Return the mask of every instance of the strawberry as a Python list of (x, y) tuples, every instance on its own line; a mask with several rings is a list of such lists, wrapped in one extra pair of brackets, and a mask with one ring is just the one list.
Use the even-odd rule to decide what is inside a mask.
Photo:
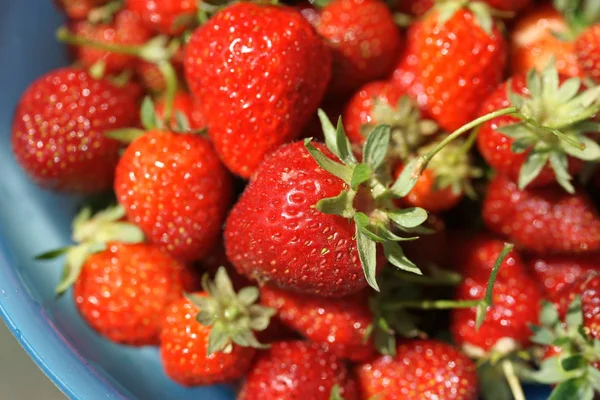
[(364, 84), (370, 81), (383, 78), (391, 72), (400, 50), (401, 42), (401, 35), (386, 4), (379, 0), (333, 0), (322, 9), (317, 27), (318, 32), (325, 38), (332, 50), (333, 59), (332, 76), (330, 91), (334, 96), (342, 96), (347, 95)]
[(256, 340), (253, 331), (265, 330), (274, 311), (254, 303), (258, 297), (258, 290), (253, 287), (247, 287), (235, 293), (224, 269), (219, 269), (213, 282), (203, 278), (204, 291), (191, 294), (171, 304), (166, 311), (160, 338), (160, 355), (166, 374), (177, 383), (187, 386), (206, 385), (231, 381), (241, 378), (251, 366), (257, 348), (267, 348)]
[(313, 342), (327, 345), (329, 350), (341, 358), (357, 361), (366, 361), (374, 356), (375, 350), (371, 341), (365, 340), (367, 329), (372, 322), (372, 316), (368, 306), (368, 300), (366, 296), (354, 295), (336, 299), (325, 298), (314, 296), (300, 295), (265, 285), (261, 289), (261, 303), (276, 310), (281, 321)]
[(421, 35), (421, 23), (418, 19), (410, 25), (406, 34), (406, 44), (401, 56), (398, 61), (392, 74), (391, 82), (399, 87), (402, 91), (410, 96), (421, 108), (422, 112), (426, 110), (427, 100), (427, 96), (424, 88), (419, 78), (420, 69), (419, 64), (420, 54), (417, 48)]
[(183, 281), (184, 267), (172, 257), (155, 247), (145, 244), (128, 244), (113, 242), (107, 244), (106, 250), (92, 255), (87, 259), (74, 286), (74, 297), (77, 308), (84, 319), (97, 332), (115, 342), (133, 345), (158, 345), (163, 316), (168, 305), (180, 298), (184, 290)]
[[(474, 191), (469, 180), (481, 176), (481, 171), (471, 165), (470, 155), (464, 147), (464, 142), (459, 140), (448, 144), (433, 158), (425, 170), (420, 174), (414, 187), (401, 201), (408, 206), (420, 207), (434, 213), (438, 213), (452, 209), (461, 201), (465, 193), (474, 196)], [(438, 144), (435, 142), (420, 148), (416, 153), (425, 154)], [(395, 167), (394, 176), (398, 179), (404, 168), (404, 164), (400, 164)]]
[(118, 87), (105, 79), (94, 79), (85, 70), (69, 67), (52, 71), (33, 82), (23, 94), (16, 108), (12, 128), (12, 141), (13, 151), (18, 162), (32, 179), (41, 186), (52, 189), (86, 194), (104, 191), (111, 187), (118, 158), (119, 143), (104, 136), (104, 131), (137, 124), (138, 92), (131, 87)]
[(160, 33), (168, 35), (178, 35), (184, 32), (188, 27), (193, 26), (196, 21), (197, 3), (195, 0), (126, 0), (125, 3), (126, 8), (139, 14), (148, 28)]
[(66, 13), (69, 18), (77, 20), (81, 19), (85, 19), (94, 8), (99, 7), (103, 5), (110, 0), (55, 0), (56, 4)]
[(404, 159), (431, 135), (437, 131), (437, 127), (435, 123), (422, 117), (421, 113), (414, 103), (407, 97), (402, 89), (391, 83), (379, 81), (366, 84), (356, 92), (345, 107), (343, 118), (344, 124), (349, 140), (354, 144), (363, 145), (368, 135), (376, 125), (383, 124), (389, 125), (392, 129), (392, 135), (393, 147), (391, 151), (393, 155)]
[(544, 358), (540, 366), (540, 370), (529, 374), (530, 378), (541, 383), (556, 385), (550, 398), (571, 398), (592, 399), (597, 398), (600, 393), (600, 388), (598, 384), (600, 380), (600, 316), (598, 303), (600, 298), (600, 275), (595, 270), (582, 276), (573, 283), (554, 293), (551, 299), (554, 304), (546, 302), (540, 316), (541, 326), (533, 326), (533, 341), (546, 347)]
[(489, 186), (486, 198), (484, 199), (482, 214), (484, 221), (491, 230), (507, 237), (518, 246), (529, 251), (541, 254), (558, 253), (586, 253), (600, 250), (600, 216), (587, 195), (578, 188), (573, 195), (566, 193), (557, 186), (551, 186), (537, 189), (519, 190), (516, 184), (503, 176), (497, 175)]
[(397, 345), (395, 356), (381, 356), (373, 361), (358, 365), (355, 370), (363, 399), (376, 398), (380, 400), (418, 400), (426, 398), (435, 398), (451, 400), (476, 400), (478, 396), (476, 367), (472, 361), (452, 346), (443, 342), (434, 340), (413, 340), (402, 342)]
[[(320, 144), (312, 145), (310, 139), (285, 145), (269, 155), (254, 174), (244, 192), (228, 216), (225, 228), (225, 245), (228, 257), (239, 272), (260, 282), (270, 282), (285, 290), (331, 297), (340, 297), (357, 292), (368, 284), (377, 290), (376, 274), (382, 260), (377, 254), (378, 242), (383, 249), (386, 257), (395, 267), (420, 274), (419, 269), (406, 257), (397, 242), (403, 239), (391, 230), (398, 230), (410, 235), (428, 218), (424, 209), (416, 208), (403, 210), (396, 208), (391, 200), (404, 196), (413, 180), (412, 176), (402, 176), (395, 182), (386, 173), (385, 156), (388, 150), (391, 133), (389, 127), (380, 125), (370, 133), (363, 150), (363, 162), (359, 163), (350, 150), (350, 145), (341, 124), (335, 129), (324, 113), (320, 111), (327, 148)], [(311, 263), (306, 262), (307, 253), (311, 258)]]
[[(182, 125), (183, 131), (197, 131), (202, 130), (205, 126), (205, 120), (199, 108), (198, 102), (191, 97), (186, 91), (178, 91), (174, 96), (172, 105), (173, 111), (169, 124), (172, 126)], [(167, 100), (167, 96), (162, 96), (155, 101), (155, 111), (158, 118), (164, 119), (164, 114)]]
[(218, 240), (222, 223), (232, 199), (232, 180), (225, 168), (221, 164), (209, 141), (197, 135), (176, 133), (165, 131), (151, 130), (133, 141), (125, 151), (117, 166), (114, 187), (119, 202), (125, 207), (128, 219), (136, 223), (145, 233), (150, 241), (179, 259), (186, 261), (198, 260), (207, 255)]
[(294, 9), (284, 6), (268, 6), (246, 3), (237, 3), (223, 9), (193, 33), (186, 48), (185, 67), (187, 81), (193, 95), (198, 98), (207, 123), (209, 134), (221, 159), (231, 171), (245, 178), (249, 178), (265, 155), (280, 145), (299, 136), (323, 97), (330, 75), (330, 57), (328, 49), (309, 23)]
[(534, 257), (528, 261), (528, 265), (542, 285), (547, 295), (550, 295), (573, 283), (578, 278), (592, 271), (600, 271), (600, 254), (583, 254), (581, 255), (560, 255), (540, 257)]
[[(493, 305), (489, 310), (479, 329), (476, 329), (476, 307), (466, 308), (457, 308), (452, 310), (450, 328), (455, 343), (463, 349), (468, 355), (478, 358), (496, 353), (505, 354), (528, 346), (530, 334), (529, 325), (537, 322), (542, 296), (537, 281), (532, 278), (523, 270), (511, 276), (505, 273), (497, 277), (494, 285), (492, 301)], [(481, 279), (482, 272), (492, 269), (488, 260), (481, 260), (481, 265), (468, 265), (474, 270), (472, 276), (468, 270), (463, 273), (464, 281), (457, 287), (455, 295), (457, 300), (466, 301), (482, 299), (486, 293), (487, 279)], [(500, 253), (495, 253), (496, 258)]]
[(556, 181), (572, 194), (571, 174), (579, 173), (584, 161), (592, 161), (600, 159), (600, 146), (594, 141), (584, 135), (593, 116), (600, 108), (600, 98), (597, 90), (592, 89), (580, 91), (581, 83), (578, 78), (572, 78), (561, 83), (558, 73), (552, 64), (542, 72), (531, 71), (527, 78), (519, 74), (500, 86), (487, 98), (482, 107), (481, 114), (486, 114), (512, 105), (517, 107), (519, 118), (508, 115), (493, 119), (481, 125), (477, 140), (478, 148), (489, 165), (518, 184), (520, 188), (545, 186)]
[(428, 12), (434, 5), (434, 0), (397, 0), (393, 6), (395, 10), (401, 13), (414, 16), (421, 16)]
[(345, 365), (339, 358), (315, 344), (297, 341), (275, 343), (263, 353), (248, 374), (237, 398), (239, 400), (287, 400), (298, 399), (327, 400), (332, 398), (331, 393), (337, 391), (339, 396), (346, 400), (355, 400), (359, 398), (355, 385)]
[[(139, 15), (127, 10), (123, 10), (114, 15), (113, 21), (109, 23), (94, 24), (85, 20), (79, 21), (75, 21), (69, 24), (69, 28), (71, 32), (79, 37), (105, 44), (117, 44), (127, 46), (132, 46), (141, 45), (151, 38), (151, 33), (143, 24)], [(90, 68), (95, 64), (101, 62), (106, 73), (112, 74), (119, 73), (126, 69), (130, 69), (135, 66), (137, 59), (134, 55), (122, 54), (117, 53), (86, 46), (75, 46), (73, 49), (75, 53), (77, 61), (85, 68)]]
[(573, 40), (558, 39), (555, 34), (564, 34), (568, 32), (569, 28), (563, 16), (549, 4), (542, 3), (533, 7), (527, 12), (520, 15), (510, 34), (510, 66), (512, 74), (525, 74), (534, 68), (541, 70), (547, 66), (551, 59), (555, 56), (556, 67), (560, 74), (567, 76), (580, 76), (582, 73), (578, 65)]
[[(502, 77), (506, 56), (506, 45), (498, 26), (490, 18), (482, 3), (471, 3), (463, 7), (453, 1), (438, 5), (419, 22), (413, 44), (409, 48), (417, 55), (415, 68), (417, 81), (422, 85), (426, 98), (424, 106), (428, 114), (445, 130), (453, 131), (473, 119), (476, 115), (482, 98), (488, 95), (497, 85)], [(470, 10), (475, 7), (476, 12)]]
[(576, 38), (574, 46), (578, 64), (585, 74), (588, 75), (597, 82), (600, 82), (600, 24), (596, 24), (587, 29)]
[[(167, 87), (164, 76), (157, 64), (153, 62), (149, 62), (139, 58), (135, 66), (135, 70), (136, 76), (141, 84), (143, 85), (146, 90), (152, 93), (163, 93)], [(172, 55), (170, 61), (174, 68), (178, 78), (183, 81), (183, 70), (184, 48), (179, 47)]]
[(524, 9), (532, 3), (532, 0), (482, 0), (494, 9), (503, 11), (516, 12)]

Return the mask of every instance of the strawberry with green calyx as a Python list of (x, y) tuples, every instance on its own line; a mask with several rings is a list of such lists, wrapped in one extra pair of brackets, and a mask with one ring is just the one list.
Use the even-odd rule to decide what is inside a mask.
[(540, 186), (556, 181), (571, 194), (574, 190), (571, 182), (571, 173), (578, 172), (584, 161), (600, 161), (600, 146), (584, 134), (597, 131), (599, 127), (592, 119), (600, 109), (600, 90), (596, 88), (581, 90), (582, 84), (579, 78), (570, 78), (562, 83), (553, 62), (542, 72), (531, 70), (526, 79), (518, 75), (500, 87), (487, 99), (481, 111), (488, 112), (510, 105), (516, 106), (519, 110), (518, 115), (490, 121), (481, 127), (478, 137), (478, 146), (486, 161), (499, 172), (518, 182), (520, 188)]
[(556, 385), (549, 399), (556, 400), (567, 398), (575, 398), (585, 400), (593, 400), (600, 391), (600, 339), (589, 332), (582, 310), (582, 298), (576, 295), (569, 305), (563, 320), (561, 320), (560, 314), (552, 303), (546, 302), (542, 309), (540, 317), (540, 326), (532, 326), (533, 335), (532, 341), (548, 348), (545, 359), (541, 362), (540, 369), (535, 371), (526, 371), (525, 376), (539, 383)]
[(256, 287), (243, 287), (236, 294), (224, 268), (219, 268), (212, 282), (206, 274), (202, 279), (203, 292), (185, 294), (185, 297), (169, 306), (165, 316), (161, 336), (160, 355), (166, 374), (172, 379), (185, 386), (204, 385), (232, 381), (243, 376), (250, 366), (257, 349), (264, 349), (270, 347), (260, 343), (255, 337), (255, 333), (266, 329), (275, 311), (255, 303), (260, 295)]
[(391, 142), (390, 151), (391, 155), (402, 160), (406, 159), (408, 155), (438, 130), (437, 126), (434, 122), (423, 117), (419, 109), (399, 87), (391, 83), (385, 82), (371, 82), (359, 89), (346, 106), (343, 117), (345, 130), (351, 143), (357, 145), (363, 145), (370, 132), (378, 125), (383, 124), (391, 127)]
[(197, 12), (198, 10), (198, 4), (205, 3), (194, 0), (125, 0), (126, 8), (139, 14), (143, 19), (148, 28), (160, 33), (173, 36), (182, 34), (187, 29), (194, 27), (198, 22)]

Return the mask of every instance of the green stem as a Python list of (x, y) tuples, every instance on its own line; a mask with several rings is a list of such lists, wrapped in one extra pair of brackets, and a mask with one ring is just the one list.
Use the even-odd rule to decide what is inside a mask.
[(462, 126), (450, 134), (440, 142), (431, 150), (426, 154), (420, 158), (418, 174), (420, 174), (424, 171), (431, 159), (449, 143), (461, 136), (464, 133), (486, 122), (498, 117), (514, 113), (518, 111), (517, 107), (511, 106), (513, 107), (507, 107), (485, 115), (474, 120)]
[(502, 369), (509, 385), (514, 398), (514, 400), (526, 400), (522, 387), (518, 378), (515, 372), (513, 364), (509, 359), (506, 359), (501, 362)]
[(435, 309), (445, 309), (468, 308), (476, 307), (480, 304), (482, 300), (416, 300), (414, 301), (400, 301), (383, 304), (383, 308), (387, 310), (393, 310), (405, 308), (409, 308), (426, 310)]
[(62, 42), (73, 45), (82, 46), (87, 46), (106, 51), (111, 52), (136, 56), (140, 56), (140, 46), (120, 45), (95, 41), (73, 34), (64, 26), (58, 29), (56, 35), (57, 39)]
[(458, 274), (450, 273), (444, 276), (438, 277), (427, 276), (423, 275), (419, 275), (412, 273), (407, 273), (399, 270), (395, 270), (395, 275), (400, 279), (406, 282), (420, 284), (430, 286), (448, 286), (456, 285), (460, 283), (462, 279)]
[(169, 61), (160, 61), (157, 65), (162, 75), (165, 80), (165, 105), (163, 119), (166, 125), (169, 125), (172, 117), (175, 97), (178, 87), (177, 76), (176, 72), (172, 65)]
[(115, 0), (111, 1), (105, 5), (94, 9), (89, 12), (88, 16), (88, 20), (92, 23), (97, 24), (102, 22), (109, 21), (113, 16), (116, 13), (123, 8), (124, 4), (124, 0)]

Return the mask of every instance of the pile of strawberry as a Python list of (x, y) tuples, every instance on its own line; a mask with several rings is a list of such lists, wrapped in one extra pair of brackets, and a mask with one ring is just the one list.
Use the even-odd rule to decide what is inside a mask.
[(74, 65), (49, 72), (31, 84), (17, 105), (12, 132), (14, 156), (32, 180), (44, 188), (88, 196), (113, 191), (117, 201), (102, 210), (86, 204), (73, 221), (72, 245), (40, 255), (41, 259), (63, 255), (66, 260), (58, 295), (70, 288), (80, 314), (99, 335), (128, 346), (159, 346), (165, 374), (185, 386), (241, 381), (238, 399), (380, 399), (525, 399), (520, 382), (554, 384), (552, 399), (592, 399), (600, 393), (600, 215), (596, 207), (600, 192), (600, 122), (600, 3), (596, 0), (557, 0), (553, 3), (529, 0), (391, 0), (320, 0), (313, 3), (215, 2), (184, 0), (57, 0), (69, 18), (57, 37), (71, 47)]

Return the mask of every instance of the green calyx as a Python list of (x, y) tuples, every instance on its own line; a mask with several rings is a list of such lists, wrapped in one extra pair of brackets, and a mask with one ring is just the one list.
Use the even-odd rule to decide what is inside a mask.
[(124, 0), (112, 0), (107, 3), (99, 7), (93, 9), (89, 12), (87, 17), (88, 21), (94, 24), (106, 23), (110, 23), (112, 20), (114, 15), (124, 7)]
[(475, 20), (480, 27), (490, 36), (492, 36), (494, 24), (493, 16), (507, 16), (493, 9), (487, 3), (480, 1), (458, 0), (450, 0), (437, 3), (434, 8), (438, 13), (438, 24), (442, 26), (454, 16), (456, 12), (462, 9), (467, 9), (475, 16)]
[(206, 354), (210, 355), (216, 352), (231, 353), (234, 344), (245, 347), (251, 347), (261, 349), (267, 348), (270, 346), (259, 343), (253, 332), (265, 330), (268, 326), (271, 318), (275, 313), (274, 309), (255, 304), (259, 297), (259, 290), (255, 287), (245, 287), (236, 293), (224, 267), (220, 267), (215, 275), (214, 281), (210, 280), (207, 274), (203, 275), (202, 286), (207, 296), (202, 296), (194, 294), (186, 294), (186, 298), (199, 309), (196, 319), (200, 324), (211, 327)]
[(518, 110), (514, 115), (522, 121), (498, 128), (499, 132), (514, 139), (511, 151), (518, 153), (530, 151), (521, 171), (518, 182), (521, 190), (538, 176), (545, 165), (549, 165), (555, 173), (558, 182), (569, 194), (574, 192), (568, 168), (568, 155), (586, 161), (600, 161), (600, 146), (593, 140), (585, 136), (585, 132), (598, 131), (600, 125), (592, 120), (600, 110), (600, 87), (593, 87), (580, 93), (581, 83), (580, 78), (571, 78), (560, 85), (558, 73), (554, 65), (554, 60), (540, 73), (532, 69), (527, 77), (527, 86), (531, 94), (531, 97), (524, 97), (512, 91), (510, 83), (506, 86), (509, 100)]
[(592, 364), (600, 362), (600, 340), (592, 338), (584, 325), (583, 314), (581, 306), (581, 300), (578, 295), (570, 304), (564, 321), (560, 321), (558, 312), (552, 303), (544, 302), (540, 317), (541, 326), (532, 326), (533, 336), (531, 340), (535, 343), (545, 346), (555, 346), (560, 348), (560, 354), (548, 358), (542, 361), (538, 371), (527, 371), (528, 378), (540, 383), (556, 385), (549, 399), (556, 400), (566, 398), (574, 398), (588, 400), (593, 400), (595, 392), (600, 394), (600, 371)]
[[(391, 142), (389, 151), (391, 156), (399, 159), (404, 160), (418, 148), (429, 137), (438, 131), (438, 126), (434, 121), (422, 118), (421, 113), (417, 105), (407, 96), (402, 96), (395, 106), (391, 105), (377, 97), (374, 98), (373, 110), (372, 114), (373, 118), (378, 124), (390, 126)], [(361, 134), (366, 138), (377, 126), (373, 124), (366, 124), (361, 127)]]
[(108, 242), (139, 243), (144, 242), (144, 235), (140, 228), (133, 224), (121, 220), (125, 217), (125, 212), (122, 206), (118, 205), (99, 212), (92, 216), (91, 208), (83, 208), (72, 222), (72, 238), (76, 245), (54, 250), (38, 255), (35, 259), (42, 260), (53, 259), (64, 254), (66, 258), (62, 279), (56, 289), (57, 294), (62, 294), (76, 281), (86, 260), (91, 255), (105, 250)]
[(588, 27), (597, 23), (600, 22), (600, 3), (596, 0), (554, 0), (553, 2), (554, 8), (560, 12), (564, 17), (570, 30), (567, 35), (566, 40), (573, 40)]
[[(356, 239), (360, 259), (367, 281), (375, 290), (379, 290), (375, 275), (377, 267), (376, 256), (377, 244), (381, 245), (388, 261), (396, 267), (417, 274), (421, 274), (419, 268), (406, 257), (398, 242), (417, 239), (413, 234), (422, 232), (420, 225), (427, 220), (427, 212), (420, 208), (398, 209), (392, 199), (404, 197), (403, 188), (394, 186), (386, 162), (392, 129), (386, 125), (379, 125), (370, 133), (363, 147), (362, 162), (358, 162), (352, 151), (340, 120), (335, 129), (323, 111), (319, 110), (327, 147), (336, 155), (341, 162), (332, 160), (311, 144), (311, 139), (305, 139), (305, 147), (320, 167), (338, 177), (346, 183), (346, 188), (337, 196), (320, 200), (316, 205), (317, 210), (327, 214), (339, 215), (354, 221), (356, 229)], [(360, 210), (356, 208), (355, 200), (358, 195), (363, 199), (368, 196), (370, 206), (368, 210)]]

